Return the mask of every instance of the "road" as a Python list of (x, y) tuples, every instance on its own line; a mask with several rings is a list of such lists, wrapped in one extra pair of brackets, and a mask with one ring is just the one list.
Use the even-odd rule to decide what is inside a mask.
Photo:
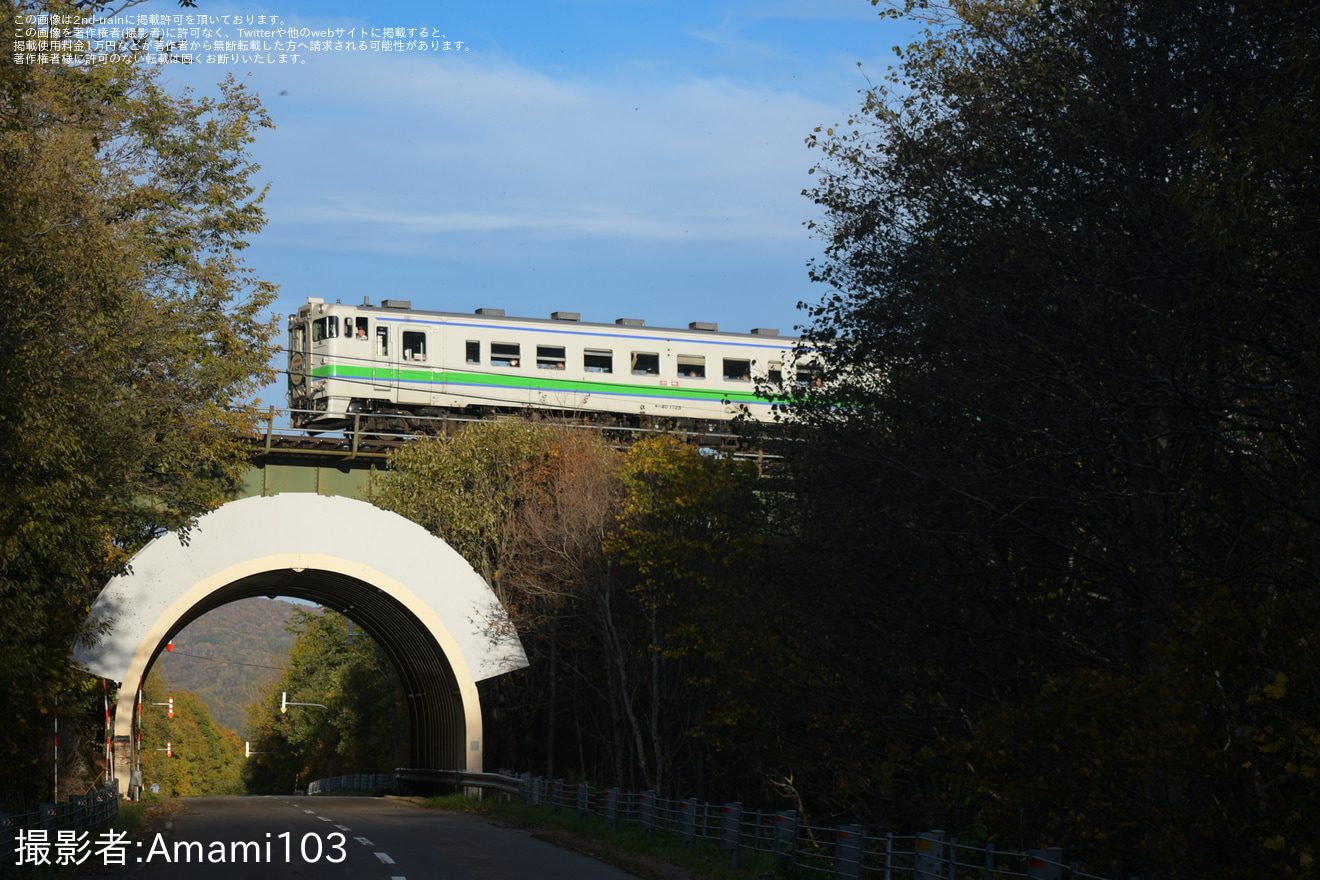
[[(537, 840), (525, 831), (496, 827), (479, 816), (424, 809), (398, 798), (284, 797), (197, 798), (184, 801), (186, 808), (173, 814), (169, 829), (150, 832), (127, 847), (124, 867), (113, 870), (110, 876), (133, 880), (286, 880), (350, 878), (357, 880), (560, 880), (635, 880), (632, 875), (584, 855)], [(93, 862), (101, 865), (106, 856), (93, 854)]]

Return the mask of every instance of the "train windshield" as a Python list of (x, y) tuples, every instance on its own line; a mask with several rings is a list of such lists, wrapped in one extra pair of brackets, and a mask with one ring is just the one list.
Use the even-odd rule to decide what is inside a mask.
[(319, 342), (328, 338), (337, 338), (338, 334), (338, 318), (334, 316), (328, 316), (315, 320), (312, 324), (312, 342)]

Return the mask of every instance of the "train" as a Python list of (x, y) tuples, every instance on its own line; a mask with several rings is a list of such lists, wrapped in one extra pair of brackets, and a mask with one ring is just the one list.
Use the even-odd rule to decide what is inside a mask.
[(546, 319), (506, 316), (502, 309), (480, 308), (471, 314), (413, 309), (410, 301), (385, 299), (378, 305), (351, 305), (310, 297), (288, 320), (288, 399), (294, 427), (323, 432), (356, 425), (409, 432), (438, 417), (460, 415), (482, 418), (529, 411), (622, 425), (667, 422), (683, 427), (724, 423), (741, 416), (761, 421), (773, 420), (773, 404), (766, 390), (818, 383), (819, 368), (810, 354), (799, 354), (799, 340), (762, 327), (743, 333), (720, 331), (714, 323), (692, 322), (687, 329), (647, 327), (642, 319), (619, 318), (612, 324), (582, 322), (578, 313), (554, 312)]

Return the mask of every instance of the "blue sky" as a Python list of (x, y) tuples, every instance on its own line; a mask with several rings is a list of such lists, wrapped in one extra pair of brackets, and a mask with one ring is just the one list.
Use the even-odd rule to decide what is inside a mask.
[[(278, 15), (286, 24), (313, 28), (435, 28), (464, 52), (302, 52), (299, 64), (205, 64), (169, 68), (169, 82), (214, 94), (214, 84), (231, 70), (260, 93), (277, 127), (261, 134), (252, 151), (271, 187), (265, 205), (270, 223), (245, 254), (249, 267), (282, 289), (278, 309), (285, 315), (310, 295), (352, 302), (410, 299), (416, 307), (465, 312), (481, 307), (505, 308), (508, 314), (545, 317), (555, 310), (578, 311), (588, 322), (641, 317), (651, 326), (686, 326), (689, 321), (715, 321), (724, 330), (776, 327), (786, 334), (806, 319), (796, 304), (824, 293), (807, 279), (805, 262), (823, 248), (804, 226), (818, 211), (802, 194), (815, 156), (802, 143), (815, 126), (842, 122), (858, 104), (868, 76), (878, 82), (893, 61), (892, 46), (908, 42), (910, 27), (884, 21), (866, 0), (715, 0), (711, 2), (635, 2), (604, 0), (438, 4), (400, 2), (374, 7), (325, 0), (239, 4), (200, 0), (198, 14)], [(159, 0), (133, 8), (132, 13), (188, 13)], [(265, 398), (282, 404), (282, 385)]]

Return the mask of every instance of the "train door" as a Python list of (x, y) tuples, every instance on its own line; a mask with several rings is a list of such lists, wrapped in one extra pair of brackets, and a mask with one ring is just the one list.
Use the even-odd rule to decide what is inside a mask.
[(373, 357), (372, 363), (373, 371), (373, 387), (378, 390), (393, 391), (397, 386), (398, 356), (394, 330), (389, 324), (377, 321), (372, 333)]
[(433, 394), (438, 391), (434, 383), (441, 369), (440, 346), (441, 334), (424, 325), (409, 324), (400, 328), (399, 345), (401, 368), (399, 379), (399, 402), (420, 406), (430, 406), (433, 401)]

